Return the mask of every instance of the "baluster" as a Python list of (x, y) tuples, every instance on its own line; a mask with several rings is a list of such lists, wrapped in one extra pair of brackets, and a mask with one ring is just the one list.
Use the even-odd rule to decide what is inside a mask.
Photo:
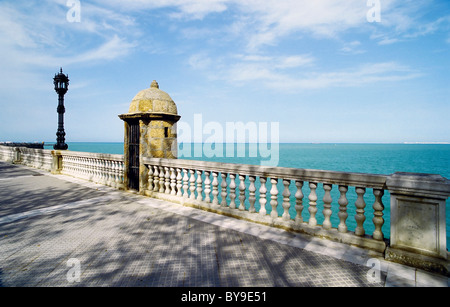
[(100, 171), (100, 167), (99, 160), (95, 158), (93, 159), (94, 167), (94, 180), (92, 180), (96, 183), (100, 183), (100, 176), (101, 172)]
[(172, 166), (170, 169), (170, 184), (171, 190), (170, 194), (172, 195), (176, 195), (176, 179), (175, 170)]
[(213, 176), (212, 189), (213, 198), (213, 202), (212, 203), (217, 206), (219, 205), (218, 198), (219, 191), (218, 190), (218, 184), (219, 186), (218, 177), (218, 172), (214, 172), (214, 171), (212, 172)]
[(256, 189), (255, 183), (256, 177), (254, 176), (249, 176), (250, 185), (249, 186), (249, 207), (248, 211), (251, 213), (257, 212), (254, 205), (256, 201), (256, 193), (255, 195)]
[(267, 191), (266, 184), (267, 178), (265, 177), (260, 177), (260, 181), (261, 185), (259, 190), (260, 198), (259, 197), (260, 209), (259, 214), (263, 216), (265, 216), (267, 213), (265, 206), (267, 202), (266, 195)]
[(114, 188), (118, 188), (117, 181), (117, 161), (113, 160), (111, 163), (111, 178), (112, 184)]
[(104, 170), (103, 161), (99, 159), (95, 159), (97, 160), (97, 165), (98, 175), (97, 182), (101, 184), (105, 183), (104, 182)]
[(115, 187), (115, 165), (113, 160), (109, 160), (108, 163), (108, 177), (107, 182), (108, 186)]
[(95, 159), (96, 176), (96, 178), (95, 182), (101, 184), (102, 182), (102, 170), (101, 161), (99, 159)]
[(246, 176), (244, 175), (239, 175), (240, 184), (239, 185), (240, 194), (239, 197), (240, 204), (239, 205), (239, 210), (244, 211), (245, 209), (245, 201), (246, 197), (245, 194), (246, 185), (245, 187), (245, 182)]
[(278, 195), (278, 191), (277, 187), (278, 179), (276, 178), (271, 178), (271, 182), (272, 186), (270, 191), (271, 197), (270, 204), (272, 208), (271, 215), (272, 218), (274, 218), (278, 217), (277, 207), (278, 203), (278, 198), (277, 200)]
[(106, 163), (107, 161), (99, 159), (99, 163), (100, 177), (100, 183), (105, 185), (106, 183), (106, 174), (107, 176)]
[(297, 190), (295, 194), (296, 202), (295, 206), (296, 214), (295, 221), (298, 225), (299, 224), (303, 222), (302, 213), (304, 207), (303, 206), (303, 198), (304, 196), (302, 192), (303, 181), (297, 181), (296, 179), (295, 183)]
[(324, 204), (323, 206), (324, 208), (322, 212), (324, 216), (324, 220), (322, 226), (325, 229), (331, 229), (332, 226), (330, 218), (332, 213), (331, 206), (332, 199), (331, 196), (330, 192), (332, 189), (332, 184), (324, 183), (323, 188), (325, 192), (323, 199)]
[(122, 182), (121, 173), (122, 166), (122, 162), (116, 161), (115, 169), (115, 173), (116, 179), (115, 177), (116, 183), (116, 187), (121, 187)]
[(94, 177), (94, 171), (93, 160), (91, 158), (87, 158), (86, 161), (88, 169), (88, 178), (86, 178), (90, 181), (92, 181)]
[(384, 190), (382, 189), (373, 189), (373, 193), (375, 197), (375, 201), (373, 205), (374, 213), (373, 221), (375, 228), (375, 229), (372, 236), (376, 240), (383, 241), (384, 237), (383, 233), (381, 229), (384, 223), (383, 214), (384, 206), (382, 202), (382, 197), (384, 194)]
[(340, 197), (338, 201), (339, 206), (340, 205), (338, 214), (340, 222), (338, 226), (338, 231), (342, 233), (346, 233), (347, 229), (346, 220), (348, 216), (347, 209), (348, 201), (346, 195), (349, 186), (339, 185)]
[(317, 224), (317, 220), (315, 216), (318, 210), (316, 206), (317, 206), (316, 200), (318, 199), (316, 193), (317, 183), (313, 182), (310, 182), (309, 185), (310, 189), (310, 193), (308, 198), (309, 200), (309, 205), (308, 210), (310, 214), (309, 223), (307, 223), (311, 226), (316, 226)]
[(154, 186), (153, 185), (153, 180), (154, 182), (153, 175), (154, 174), (152, 165), (148, 165), (148, 189), (149, 191), (153, 191)]
[(96, 182), (101, 184), (102, 182), (102, 167), (101, 160), (99, 159), (95, 159), (96, 163), (95, 162), (96, 166)]
[[(78, 176), (80, 176), (80, 178), (86, 178), (86, 170), (84, 160), (84, 158), (80, 158), (76, 161), (77, 173), (78, 171)], [(65, 158), (64, 156), (63, 161)]]
[(204, 172), (205, 176), (205, 199), (204, 201), (208, 203), (212, 202), (211, 201), (210, 195), (211, 191), (211, 184), (210, 175), (210, 171), (206, 171)]
[(155, 165), (154, 168), (153, 177), (154, 175), (154, 181), (153, 179), (154, 186), (153, 191), (155, 192), (159, 191), (159, 167)]
[(87, 172), (87, 175), (86, 179), (90, 181), (92, 180), (93, 174), (93, 167), (91, 161), (91, 159), (90, 158), (86, 158), (85, 160)]
[(119, 167), (119, 178), (121, 185), (123, 184), (125, 179), (124, 178), (124, 167), (125, 169), (124, 163), (125, 162), (121, 161)]
[(75, 167), (79, 166), (74, 163), (78, 162), (71, 157), (64, 157), (63, 160), (63, 171), (65, 167), (64, 165), (66, 161), (67, 163), (69, 174), (75, 177), (79, 177), (83, 178), (84, 177), (80, 176), (82, 174), (78, 174), (74, 171), (78, 170)]
[(106, 186), (108, 184), (109, 176), (109, 161), (107, 160), (103, 160), (103, 178), (102, 183), (103, 181)]
[(90, 180), (91, 176), (91, 169), (90, 167), (89, 158), (83, 158), (83, 162), (84, 176), (86, 176), (82, 179)]
[(116, 187), (116, 162), (115, 160), (111, 160), (110, 163), (110, 168), (111, 166), (110, 173), (110, 177), (111, 185), (115, 187)]
[(86, 171), (87, 169), (86, 176), (87, 174), (86, 179), (90, 181), (91, 181), (93, 177), (93, 167), (91, 161), (93, 159), (87, 158), (85, 159), (86, 167)]
[(176, 195), (179, 197), (182, 197), (182, 180), (181, 169), (179, 168), (176, 169), (177, 174), (176, 179), (176, 185), (177, 191)]
[(64, 158), (62, 160), (62, 172), (66, 173), (75, 177), (73, 173), (71, 171), (72, 169), (70, 167), (70, 163), (71, 163), (70, 159)]
[[(73, 161), (69, 161), (72, 162), (72, 174), (75, 174), (74, 169), (75, 166), (79, 166), (74, 164), (76, 161), (71, 160)], [(67, 158), (68, 157), (63, 157), (63, 171), (64, 169), (64, 164)], [(80, 177), (79, 175), (76, 177)]]
[(105, 175), (104, 176), (105, 185), (110, 186), (111, 186), (111, 168), (112, 170), (111, 164), (112, 164), (111, 160), (104, 160), (104, 171)]
[(88, 159), (90, 173), (89, 180), (90, 181), (94, 181), (95, 179), (96, 170), (95, 167), (95, 160), (91, 158)]
[(91, 171), (91, 175), (89, 181), (91, 181), (95, 182), (95, 180), (97, 177), (97, 166), (94, 164), (98, 161), (94, 161), (96, 160), (91, 158), (89, 160), (89, 164)]
[(164, 193), (166, 194), (170, 194), (171, 190), (170, 189), (170, 176), (169, 167), (164, 167), (165, 173), (165, 188)]
[(221, 204), (219, 204), (223, 207), (226, 207), (227, 205), (227, 198), (226, 200), (227, 194), (227, 180), (226, 182), (227, 176), (229, 174), (221, 172), (221, 178), (222, 176), (221, 189), (222, 187), (221, 195), (222, 201), (221, 199)]
[(192, 200), (195, 200), (195, 188), (196, 190), (195, 183), (196, 182), (195, 175), (195, 171), (193, 170), (189, 170), (190, 174), (190, 180), (189, 178), (190, 185), (190, 189), (189, 187), (190, 193), (190, 197), (188, 197)]
[(84, 171), (84, 177), (81, 178), (88, 180), (91, 180), (91, 168), (90, 159), (88, 158), (83, 158), (83, 168), (82, 168)]
[[(75, 162), (77, 163), (76, 165), (78, 174), (80, 177), (81, 178), (85, 179), (86, 177), (86, 170), (84, 160), (84, 158), (78, 158), (80, 159)], [(65, 158), (64, 156), (63, 161)]]
[(364, 214), (365, 212), (364, 207), (365, 209), (366, 204), (363, 197), (367, 188), (357, 187), (356, 186), (357, 199), (355, 203), (356, 208), (355, 221), (356, 219), (357, 226), (355, 230), (355, 235), (360, 236), (364, 236), (365, 232), (363, 225), (364, 222), (366, 218)]
[(95, 178), (95, 171), (94, 160), (92, 158), (88, 158), (87, 161), (88, 161), (89, 169), (89, 181), (93, 181)]
[(202, 201), (202, 190), (203, 192), (202, 186), (203, 182), (202, 177), (202, 170), (197, 170), (197, 199), (198, 201)]
[(163, 167), (161, 165), (159, 168), (159, 191), (160, 193), (164, 193), (165, 189), (164, 190), (165, 184), (165, 172)]
[[(75, 170), (80, 171), (77, 167), (77, 169), (74, 168), (79, 166), (77, 164), (76, 166), (74, 162), (76, 161), (71, 160), (73, 161), (69, 161), (72, 163), (71, 168), (72, 166), (71, 172), (72, 170), (72, 174), (75, 174)], [(64, 159), (63, 157), (63, 171), (64, 169), (65, 157)], [(81, 175), (77, 174), (77, 177), (80, 178), (80, 176)]]
[(99, 160), (100, 170), (100, 180), (101, 184), (106, 185), (107, 181), (107, 161), (105, 160)]
[(290, 204), (290, 196), (291, 194), (289, 190), (290, 180), (286, 179), (283, 179), (284, 191), (282, 192), (283, 200), (282, 206), (284, 210), (283, 214), (282, 215), (283, 220), (289, 220), (290, 218), (289, 212)]
[(183, 169), (183, 174), (184, 172), (183, 179), (183, 198), (187, 198), (189, 197), (188, 190), (189, 186), (188, 184), (189, 182), (188, 171), (187, 169)]
[(113, 164), (111, 160), (106, 160), (106, 184), (111, 187), (112, 183), (113, 173), (112, 175), (113, 169), (112, 164)]
[(236, 200), (236, 194), (235, 192), (236, 188), (236, 184), (235, 180), (236, 176), (235, 174), (230, 174), (230, 182), (229, 186), (230, 190), (230, 203), (229, 207), (232, 209), (235, 209), (236, 207), (235, 198)]

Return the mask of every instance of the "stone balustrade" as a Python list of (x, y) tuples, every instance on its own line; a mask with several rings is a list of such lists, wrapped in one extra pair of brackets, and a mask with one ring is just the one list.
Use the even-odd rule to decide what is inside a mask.
[[(385, 192), (387, 176), (366, 174), (261, 166), (174, 159), (144, 158), (144, 162), (148, 169), (148, 187), (144, 194), (247, 220), (310, 234), (364, 247), (383, 252), (387, 246), (382, 229), (384, 210), (382, 197)], [(372, 232), (368, 235), (363, 223), (369, 218), (367, 210), (371, 212)], [(349, 231), (348, 220), (350, 210), (352, 212), (355, 226), (353, 231)], [(367, 205), (364, 196), (370, 188), (374, 201)], [(356, 193), (355, 201), (350, 203), (348, 195), (350, 188)], [(338, 191), (339, 197), (333, 201), (331, 195), (332, 190)], [(332, 201), (338, 202), (338, 210), (332, 210)], [(319, 197), (318, 188), (322, 188), (323, 196)], [(308, 220), (304, 220), (304, 215), (308, 216)]]
[(63, 174), (105, 185), (120, 189), (124, 189), (123, 180), (124, 169), (123, 155), (105, 154), (81, 152), (69, 151), (51, 150), (4, 146), (0, 145), (0, 160), (46, 170), (55, 174)]
[[(430, 174), (399, 173), (383, 175), (274, 167), (175, 159), (149, 158), (141, 157), (146, 172), (140, 174), (140, 193), (152, 197), (162, 199), (237, 218), (329, 239), (373, 250), (382, 254), (389, 260), (449, 275), (449, 266), (446, 236), (446, 204), (450, 191), (450, 181), (442, 176)], [(41, 168), (56, 174), (64, 174), (121, 189), (126, 189), (124, 174), (124, 155), (118, 155), (0, 146), (0, 160)], [(385, 229), (390, 229), (390, 237), (386, 236)]]
[(3, 161), (9, 162), (13, 162), (17, 161), (16, 157), (16, 150), (17, 152), (18, 148), (8, 146), (0, 145), (0, 160)]
[(105, 185), (120, 189), (124, 188), (123, 184), (124, 180), (123, 176), (124, 170), (123, 155), (91, 153), (70, 151), (54, 151), (54, 155), (59, 161), (59, 173), (83, 179)]
[(35, 148), (19, 147), (6, 146), (0, 145), (0, 160), (6, 161), (14, 163), (20, 163), (32, 167), (42, 169), (49, 171), (53, 170), (52, 169), (53, 157), (51, 150), (39, 149)]
[[(390, 175), (382, 175), (275, 167), (174, 159), (143, 158), (143, 163), (148, 167), (147, 189), (140, 192), (148, 196), (166, 200), (234, 217), (333, 240), (373, 250), (384, 254), (387, 259), (420, 268), (445, 274), (450, 274), (446, 238), (446, 202), (450, 192), (450, 181), (440, 175), (407, 173), (397, 173)], [(388, 219), (391, 238), (386, 240), (383, 230), (386, 215)], [(386, 193), (390, 210), (386, 213), (383, 197)]]
[(52, 151), (50, 150), (30, 148), (20, 147), (20, 155), (21, 163), (35, 168), (43, 169), (47, 171), (51, 171), (52, 169), (53, 158)]

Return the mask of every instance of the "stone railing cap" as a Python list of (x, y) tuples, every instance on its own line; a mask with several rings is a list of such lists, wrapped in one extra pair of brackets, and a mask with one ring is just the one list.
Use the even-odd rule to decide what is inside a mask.
[(386, 184), (387, 187), (392, 193), (409, 194), (427, 196), (431, 196), (447, 198), (450, 194), (450, 180), (440, 175), (434, 174), (415, 173), (397, 172), (387, 177)]

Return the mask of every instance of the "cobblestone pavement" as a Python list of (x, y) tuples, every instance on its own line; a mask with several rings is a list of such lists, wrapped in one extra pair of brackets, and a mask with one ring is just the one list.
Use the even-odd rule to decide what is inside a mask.
[(448, 286), (447, 278), (387, 262), (380, 258), (375, 258), (381, 269), (374, 272), (372, 262), (367, 261), (377, 256), (360, 249), (284, 231), (138, 195), (113, 189), (62, 175), (51, 175), (42, 171), (0, 162), (0, 286), (6, 287), (27, 286), (90, 286), (211, 287), (264, 287), (339, 286), (362, 287), (399, 286)]

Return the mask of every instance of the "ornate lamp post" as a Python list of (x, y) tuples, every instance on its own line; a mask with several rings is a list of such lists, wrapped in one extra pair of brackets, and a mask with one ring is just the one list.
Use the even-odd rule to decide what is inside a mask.
[(58, 129), (56, 134), (57, 136), (57, 142), (54, 146), (54, 150), (67, 150), (68, 146), (65, 142), (65, 136), (66, 134), (64, 130), (64, 115), (65, 111), (64, 102), (64, 96), (68, 89), (69, 81), (68, 75), (64, 75), (61, 67), (59, 74), (55, 74), (54, 81), (54, 88), (58, 95), (58, 105), (57, 109), (58, 115)]

